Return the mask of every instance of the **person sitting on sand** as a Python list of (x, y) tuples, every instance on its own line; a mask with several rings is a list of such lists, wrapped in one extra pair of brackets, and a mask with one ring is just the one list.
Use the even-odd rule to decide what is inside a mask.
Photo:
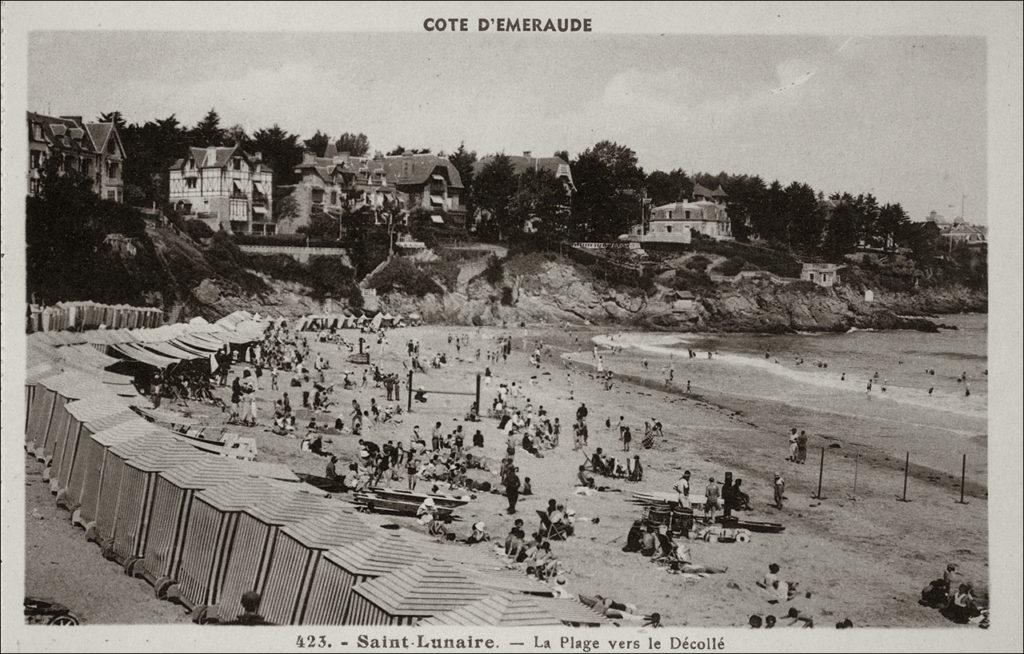
[(516, 519), (513, 526), (506, 539), (504, 547), (505, 554), (511, 558), (516, 559), (525, 546), (524, 520), (520, 519)]
[(451, 514), (447, 514), (442, 518), (438, 520), (432, 520), (429, 525), (428, 529), (428, 533), (439, 540), (444, 541), (449, 541), (453, 540), (457, 537), (452, 531), (452, 518)]
[(468, 544), (474, 544), (489, 541), (490, 537), (486, 530), (485, 523), (481, 521), (473, 524), (471, 532), (467, 537), (465, 542)]
[(750, 497), (748, 494), (741, 490), (742, 480), (743, 479), (737, 478), (733, 485), (733, 510), (743, 510), (748, 511), (752, 510), (750, 502)]
[(655, 527), (652, 525), (648, 525), (646, 530), (642, 537), (640, 553), (646, 557), (654, 556), (658, 550), (658, 540), (655, 531)]
[(612, 471), (608, 470), (605, 458), (603, 455), (603, 449), (599, 447), (591, 457), (591, 465), (594, 472), (598, 474), (607, 475), (611, 474)]
[(765, 575), (762, 581), (757, 582), (757, 585), (763, 588), (767, 591), (769, 597), (768, 601), (773, 604), (782, 601), (786, 601), (792, 598), (796, 593), (796, 583), (783, 581), (779, 578), (780, 566), (775, 563), (769, 564), (769, 573)]
[(633, 458), (633, 464), (628, 477), (628, 481), (633, 482), (640, 482), (643, 478), (643, 468), (640, 461), (639, 455), (635, 455)]
[(643, 523), (639, 520), (635, 520), (627, 533), (626, 545), (622, 548), (622, 552), (638, 552), (642, 549), (643, 545), (642, 541), (644, 536)]
[(580, 465), (578, 471), (577, 477), (579, 486), (591, 488), (594, 486), (594, 478), (586, 473), (586, 465)]

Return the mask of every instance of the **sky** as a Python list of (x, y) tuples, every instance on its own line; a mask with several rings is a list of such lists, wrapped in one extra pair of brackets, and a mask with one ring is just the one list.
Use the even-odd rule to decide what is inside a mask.
[(913, 219), (922, 220), (931, 209), (949, 217), (958, 216), (963, 198), (968, 221), (986, 223), (986, 81), (985, 40), (973, 37), (655, 35), (522, 35), (365, 33), (87, 32), (36, 32), (29, 37), (29, 109), (47, 114), (94, 116), (117, 109), (132, 123), (175, 115), (189, 126), (215, 107), (225, 127), (239, 123), (251, 131), (276, 123), (307, 138), (318, 129), (337, 137), (344, 131), (366, 133), (374, 150), (386, 151), (397, 145), (451, 152), (462, 142), (480, 155), (495, 152), (549, 155), (563, 149), (574, 155), (604, 138), (632, 147), (645, 171), (681, 168), (687, 171), (746, 173), (787, 184), (798, 180), (824, 192), (872, 193), (882, 202), (901, 202)]

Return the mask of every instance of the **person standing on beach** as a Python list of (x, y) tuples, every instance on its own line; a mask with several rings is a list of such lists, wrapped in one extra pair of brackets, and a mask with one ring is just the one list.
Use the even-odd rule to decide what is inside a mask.
[(678, 500), (681, 507), (687, 509), (691, 508), (690, 491), (690, 470), (685, 470), (681, 478), (676, 483), (674, 487), (678, 495)]
[(507, 512), (510, 516), (516, 513), (516, 505), (519, 497), (520, 481), (517, 473), (519, 468), (513, 468), (507, 475), (504, 482), (506, 491), (506, 497), (508, 501), (508, 507)]
[(773, 492), (775, 505), (780, 511), (783, 507), (783, 504), (785, 487), (785, 483), (784, 481), (779, 473), (775, 473), (773, 484)]
[(797, 461), (798, 441), (798, 432), (796, 428), (791, 428), (789, 439), (789, 456), (785, 459), (788, 461), (795, 462)]
[(714, 517), (718, 507), (718, 502), (720, 494), (720, 487), (715, 481), (713, 477), (711, 477), (706, 488), (705, 495), (705, 512), (712, 524), (714, 521)]
[(801, 464), (806, 463), (808, 438), (805, 431), (801, 430), (796, 442), (797, 446), (796, 457), (796, 461)]

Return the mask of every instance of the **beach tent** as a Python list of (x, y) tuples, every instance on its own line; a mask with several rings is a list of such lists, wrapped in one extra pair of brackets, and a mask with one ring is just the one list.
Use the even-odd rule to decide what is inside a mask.
[(210, 616), (223, 621), (233, 619), (241, 610), (241, 597), (245, 592), (263, 587), (267, 572), (277, 553), (274, 547), (279, 530), (285, 525), (320, 516), (339, 506), (337, 502), (313, 494), (297, 490), (289, 492), (283, 488), (277, 497), (244, 510), (238, 518), (235, 535), (235, 544), (225, 562), (226, 570), (223, 588), (215, 605), (211, 605)]
[(93, 433), (85, 425), (92, 425), (95, 432), (138, 417), (124, 401), (100, 386), (95, 394), (67, 403), (64, 409), (70, 413), (69, 426), (62, 442), (56, 442), (51, 468), (50, 481), (51, 492), (57, 493), (57, 504), (74, 509), (66, 503), (65, 493), (77, 459), (79, 444), (84, 433)]
[[(42, 385), (53, 394), (53, 403), (44, 429), (34, 437), (35, 457), (49, 465), (53, 457), (58, 436), (63, 440), (66, 435), (71, 417), (65, 408), (67, 403), (94, 393), (101, 385), (94, 376), (75, 370), (41, 380)], [(49, 479), (49, 474), (44, 472), (44, 479)]]
[(423, 560), (424, 556), (417, 545), (399, 533), (389, 533), (358, 541), (326, 551), (312, 575), (308, 601), (302, 614), (298, 616), (298, 623), (315, 625), (348, 624), (348, 611), (354, 585), (370, 580)]
[(159, 369), (163, 369), (180, 362), (180, 359), (157, 354), (151, 350), (147, 349), (140, 343), (123, 343), (114, 345), (111, 348), (113, 351), (122, 355), (126, 358), (136, 362), (145, 364)]
[[(167, 445), (173, 438), (169, 431), (149, 424), (150, 429), (135, 436), (106, 444), (107, 450), (102, 462), (99, 487), (96, 492), (96, 504), (91, 532), (87, 527), (87, 536), (96, 541), (101, 547), (110, 548), (109, 558), (113, 558), (112, 544), (121, 494), (122, 483), (127, 461), (142, 452), (156, 450)], [(126, 497), (125, 501), (135, 501), (135, 498)]]
[(236, 542), (235, 536), (238, 519), (243, 510), (261, 503), (270, 501), (281, 494), (280, 488), (259, 478), (246, 476), (233, 479), (223, 484), (199, 491), (194, 496), (192, 508), (187, 520), (181, 553), (181, 563), (176, 575), (177, 583), (167, 588), (167, 597), (179, 599), (198, 612), (217, 603), (226, 573), (226, 562), (231, 558)]
[(111, 546), (115, 559), (123, 563), (127, 572), (133, 573), (135, 562), (145, 555), (153, 508), (155, 480), (160, 472), (184, 465), (195, 465), (201, 457), (208, 456), (187, 445), (170, 438), (159, 446), (141, 451), (124, 461), (124, 468), (121, 474), (121, 484)]
[[(72, 522), (86, 528), (87, 536), (91, 536), (94, 526), (105, 467), (106, 458), (109, 454), (109, 449), (116, 444), (127, 442), (144, 435), (163, 430), (139, 418), (135, 418), (87, 435), (80, 440), (79, 461), (76, 465), (68, 484), (67, 494), (73, 511)], [(74, 499), (77, 498), (77, 507)]]
[(490, 596), (457, 609), (430, 617), (418, 623), (427, 626), (467, 626), (512, 627), (560, 626), (563, 624), (532, 598), (528, 596), (505, 593)]
[(307, 607), (312, 573), (317, 567), (326, 551), (350, 543), (370, 538), (375, 532), (354, 512), (335, 507), (329, 514), (284, 526), (279, 531), (275, 545), (275, 555), (269, 569), (260, 606), (262, 615), (270, 622), (276, 624), (297, 624)]
[(349, 614), (349, 625), (416, 625), (420, 620), (457, 609), (485, 598), (494, 592), (474, 583), (452, 563), (431, 559), (393, 572), (355, 586)]
[(37, 446), (35, 441), (40, 440), (40, 445), (54, 405), (56, 393), (45, 387), (42, 381), (61, 374), (58, 368), (50, 364), (45, 364), (29, 368), (26, 375), (26, 408), (25, 449), (34, 455)]
[(233, 459), (208, 454), (188, 464), (159, 472), (154, 480), (151, 521), (144, 557), (141, 562), (142, 575), (153, 582), (159, 596), (175, 578), (180, 561), (183, 542), (187, 535), (187, 528), (195, 494), (199, 491), (218, 486), (243, 475), (242, 467)]
[(553, 617), (565, 625), (580, 627), (596, 627), (611, 624), (610, 620), (589, 607), (574, 599), (568, 598), (555, 598), (533, 597), (532, 599), (536, 602)]
[(383, 316), (381, 313), (377, 313), (371, 321), (370, 325), (373, 330), (376, 330), (380, 328), (383, 321)]

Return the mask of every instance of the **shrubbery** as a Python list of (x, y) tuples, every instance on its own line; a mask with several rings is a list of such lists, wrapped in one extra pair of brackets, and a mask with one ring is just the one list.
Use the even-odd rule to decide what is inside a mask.
[(712, 270), (715, 272), (725, 276), (731, 277), (739, 273), (746, 265), (746, 260), (738, 256), (734, 256), (715, 265)]
[(205, 222), (198, 219), (190, 219), (184, 221), (182, 225), (182, 230), (195, 241), (200, 242), (204, 239), (212, 238), (216, 232)]
[(444, 290), (429, 274), (418, 268), (411, 262), (401, 257), (395, 257), (367, 281), (367, 285), (379, 293), (402, 292), (418, 297), (423, 297), (430, 294), (443, 294)]

